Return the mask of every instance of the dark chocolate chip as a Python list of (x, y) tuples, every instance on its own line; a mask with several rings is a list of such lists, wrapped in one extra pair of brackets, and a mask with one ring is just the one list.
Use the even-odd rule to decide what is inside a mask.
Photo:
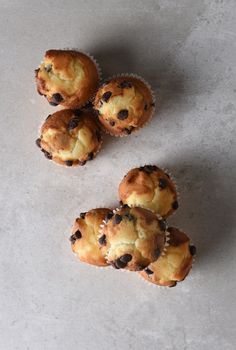
[(130, 254), (126, 254), (122, 255), (119, 259), (121, 261), (125, 263), (127, 263), (131, 261), (132, 259), (132, 255)]
[(47, 159), (51, 160), (52, 159), (52, 155), (48, 152), (42, 149), (42, 151)]
[(41, 148), (41, 140), (39, 137), (35, 142), (38, 147)]
[(79, 124), (79, 120), (76, 118), (74, 118), (70, 120), (67, 127), (68, 127), (68, 130), (72, 130), (76, 128), (77, 128), (78, 124)]
[(78, 229), (74, 234), (78, 240), (79, 239), (82, 238), (82, 235), (80, 231)]
[(73, 165), (73, 161), (71, 160), (67, 160), (66, 159), (65, 164), (70, 167), (71, 166)]
[(172, 207), (174, 210), (178, 209), (179, 205), (177, 201), (175, 201), (172, 203)]
[(48, 64), (48, 65), (44, 67), (44, 68), (46, 72), (50, 72), (52, 69), (52, 64)]
[(146, 104), (145, 103), (144, 110), (146, 111), (148, 109), (148, 105)]
[(160, 257), (161, 253), (160, 249), (158, 248), (156, 248), (153, 253), (154, 258), (157, 259)]
[(157, 169), (159, 168), (154, 165), (146, 165), (139, 168), (140, 171), (143, 171), (147, 173), (152, 173), (154, 171), (159, 170)]
[(96, 135), (98, 142), (100, 142), (102, 138), (101, 135), (100, 131), (96, 130)]
[(127, 217), (129, 221), (134, 221), (135, 219), (133, 215), (129, 213), (124, 215), (126, 216), (124, 217)]
[(70, 236), (70, 240), (72, 243), (73, 245), (75, 243), (76, 239), (76, 238), (75, 234), (74, 234)]
[(160, 180), (159, 178), (159, 188), (164, 189), (167, 187), (167, 181), (165, 179), (161, 178)]
[(63, 98), (60, 93), (56, 93), (52, 95), (52, 98), (53, 102), (59, 103), (64, 100), (63, 99)]
[(115, 121), (111, 121), (113, 120), (109, 121), (109, 123), (112, 127), (115, 126)]
[(49, 114), (46, 119), (47, 121), (51, 116), (51, 114)]
[(86, 161), (78, 161), (78, 163), (80, 166), (84, 166), (86, 163)]
[(137, 265), (136, 270), (137, 271), (143, 271), (141, 270), (145, 269), (146, 266), (144, 266), (140, 264), (141, 265)]
[(114, 214), (111, 212), (109, 212), (105, 217), (105, 219), (104, 219), (106, 223), (112, 218)]
[(167, 226), (166, 221), (164, 220), (158, 220), (159, 226), (162, 231), (165, 231)]
[(125, 268), (127, 266), (127, 262), (124, 262), (122, 261), (118, 258), (115, 262), (116, 266), (119, 268)]
[(52, 101), (49, 101), (49, 104), (52, 106), (57, 106), (59, 104)]
[(123, 130), (127, 135), (130, 135), (131, 134), (133, 129), (135, 128), (133, 127), (128, 128), (130, 129), (126, 128)]
[(114, 218), (114, 222), (115, 224), (119, 224), (122, 220), (122, 216), (118, 214), (115, 214)]
[(125, 208), (123, 209), (128, 208), (130, 207), (126, 204), (122, 204), (122, 208)]
[(132, 83), (128, 81), (124, 81), (120, 82), (120, 84), (118, 86), (118, 87), (123, 88), (131, 88), (132, 87)]
[(80, 218), (85, 219), (86, 213), (87, 212), (84, 212), (80, 213)]
[(100, 245), (106, 245), (107, 241), (106, 243), (106, 236), (104, 233), (99, 239), (98, 241)]
[(102, 99), (104, 102), (108, 102), (109, 98), (111, 97), (112, 93), (111, 91), (109, 91), (105, 92), (102, 96)]
[(94, 156), (93, 151), (92, 153), (91, 151), (88, 155), (88, 158), (86, 159), (91, 160), (95, 157)]
[(155, 107), (155, 103), (153, 103), (155, 102), (151, 103), (151, 107)]
[(147, 274), (148, 275), (150, 275), (154, 273), (153, 271), (148, 268), (146, 268), (145, 271)]
[(110, 263), (113, 268), (118, 269), (120, 268), (117, 266), (115, 261), (111, 261)]
[(190, 253), (192, 256), (196, 255), (196, 247), (194, 245), (190, 245), (189, 248)]
[(124, 120), (128, 118), (128, 115), (129, 113), (127, 109), (122, 109), (124, 110), (120, 110), (118, 113), (117, 118), (120, 120)]
[[(82, 113), (83, 112), (79, 109), (76, 109), (72, 111), (74, 112), (72, 113), (76, 116), (74, 117), (79, 117)], [(76, 118), (76, 119), (77, 119), (78, 118)]]

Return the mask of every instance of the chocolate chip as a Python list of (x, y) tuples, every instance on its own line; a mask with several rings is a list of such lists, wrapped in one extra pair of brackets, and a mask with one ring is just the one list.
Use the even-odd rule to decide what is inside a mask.
[(136, 266), (136, 271), (143, 271), (141, 270), (145, 269), (146, 266), (144, 266), (140, 264)]
[(123, 202), (119, 202), (122, 204), (122, 208), (125, 209), (125, 208), (129, 208), (130, 207), (126, 204), (121, 203)]
[(121, 82), (120, 83), (118, 86), (118, 87), (123, 88), (131, 88), (132, 87), (132, 83), (128, 81), (125, 81), (125, 80)]
[(52, 159), (52, 155), (48, 152), (47, 151), (42, 149), (42, 151), (47, 159), (51, 160)]
[(99, 239), (98, 241), (100, 245), (106, 245), (107, 241), (106, 243), (106, 236), (104, 233)]
[(72, 243), (73, 245), (75, 243), (76, 239), (76, 238), (75, 234), (74, 234), (70, 236), (70, 240)]
[(93, 151), (92, 153), (91, 151), (88, 155), (88, 158), (86, 159), (91, 160), (95, 157), (94, 156)]
[(124, 120), (128, 118), (128, 115), (129, 113), (127, 109), (122, 109), (124, 110), (120, 110), (118, 113), (117, 118), (120, 120)]
[(161, 178), (160, 180), (159, 178), (159, 188), (164, 189), (167, 187), (167, 181), (166, 180)]
[(132, 131), (132, 129), (130, 129), (126, 128), (122, 130), (128, 135), (130, 135)]
[(80, 231), (78, 229), (74, 234), (78, 240), (79, 239), (82, 238), (82, 235)]
[(114, 214), (111, 212), (109, 212), (105, 217), (104, 219), (106, 223), (112, 218)]
[(66, 160), (65, 163), (67, 166), (72, 166), (73, 165), (73, 161), (71, 160)]
[(50, 102), (49, 100), (49, 104), (52, 106), (57, 106), (59, 104), (51, 101)]
[(196, 255), (196, 247), (194, 245), (190, 245), (189, 248), (190, 253), (192, 256)]
[(135, 219), (133, 215), (129, 213), (124, 215), (126, 216), (124, 217), (127, 217), (129, 221), (134, 221)]
[[(79, 117), (82, 113), (83, 112), (79, 109), (75, 109), (74, 111), (73, 109), (73, 114), (77, 117)], [(76, 119), (77, 119), (77, 118), (76, 117)]]
[(167, 226), (166, 221), (164, 220), (158, 220), (159, 226), (162, 231), (165, 231)]
[(101, 135), (100, 131), (96, 130), (96, 135), (98, 142), (100, 142), (102, 138)]
[(39, 137), (35, 142), (38, 147), (41, 148), (41, 140)]
[(117, 266), (115, 261), (111, 261), (110, 263), (113, 268), (118, 269), (120, 268)]
[(48, 65), (44, 67), (44, 68), (46, 72), (50, 72), (52, 69), (52, 64), (48, 64)]
[(51, 114), (49, 114), (46, 119), (46, 122), (51, 116)]
[(139, 168), (140, 171), (143, 171), (147, 173), (152, 173), (154, 171), (158, 170), (158, 167), (151, 165), (146, 165), (144, 166)]
[(151, 103), (150, 107), (151, 105), (151, 107), (155, 107), (155, 103), (153, 103), (155, 102)]
[(78, 163), (80, 166), (84, 166), (86, 163), (86, 161), (78, 161)]
[(102, 96), (102, 99), (104, 102), (108, 102), (109, 98), (111, 97), (112, 93), (111, 91), (109, 91), (105, 92)]
[(127, 263), (122, 261), (118, 258), (115, 262), (116, 266), (119, 268), (125, 268), (127, 265)]
[(153, 271), (148, 268), (146, 268), (145, 271), (147, 274), (148, 275), (150, 275), (154, 273)]
[(122, 216), (118, 214), (115, 214), (114, 218), (114, 222), (115, 224), (119, 224), (122, 220)]
[(160, 257), (161, 253), (160, 249), (158, 248), (156, 248), (153, 253), (154, 258), (157, 259)]
[(113, 127), (115, 125), (115, 121), (111, 121), (113, 120), (109, 121), (109, 124)]
[(145, 103), (144, 110), (146, 111), (148, 109), (148, 105), (146, 104)]
[(121, 261), (125, 263), (127, 263), (131, 261), (132, 259), (132, 255), (130, 254), (126, 254), (122, 255), (119, 259)]
[(80, 218), (85, 219), (86, 213), (87, 212), (84, 212), (80, 213)]
[(64, 100), (63, 99), (63, 98), (60, 93), (56, 93), (52, 95), (53, 102), (59, 103)]
[(178, 209), (179, 205), (177, 201), (175, 201), (172, 203), (172, 207), (174, 210)]

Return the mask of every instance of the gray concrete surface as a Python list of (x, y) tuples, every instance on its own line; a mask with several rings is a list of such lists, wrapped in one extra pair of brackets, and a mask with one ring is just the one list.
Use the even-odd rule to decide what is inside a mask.
[[(236, 18), (235, 1), (172, 0), (66, 1), (0, 0), (1, 132), (0, 142), (1, 156), (0, 182), (1, 186), (0, 285), (0, 350), (73, 350), (142, 349), (234, 350), (236, 341), (235, 296), (236, 279), (235, 270), (235, 176)], [(185, 282), (172, 289), (159, 289), (145, 283), (135, 274), (95, 268), (78, 263), (71, 253), (68, 238), (72, 221), (80, 212), (99, 206), (116, 206), (117, 185), (129, 168), (146, 163), (154, 163), (167, 168), (174, 174), (181, 194), (181, 207), (170, 222), (186, 231), (197, 245), (198, 257), (192, 273)], [(156, 95), (158, 110), (152, 122), (139, 133), (123, 139), (105, 138), (104, 147), (97, 158), (82, 169), (68, 169), (56, 166), (45, 159), (34, 144), (39, 126), (43, 120), (53, 109), (35, 91), (33, 72), (47, 48), (77, 47), (94, 54), (100, 62), (105, 77), (121, 72), (136, 72), (151, 82)]]

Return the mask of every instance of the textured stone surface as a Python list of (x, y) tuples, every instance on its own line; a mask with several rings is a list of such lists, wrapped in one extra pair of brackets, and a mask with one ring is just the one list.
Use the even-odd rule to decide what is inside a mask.
[[(235, 167), (236, 35), (235, 0), (215, 1), (192, 0), (172, 1), (115, 0), (61, 1), (0, 0), (1, 121), (0, 138), (1, 155), (0, 298), (0, 348), (6, 350), (68, 350), (145, 349), (234, 350), (236, 341), (235, 298), (236, 277), (235, 272)], [(153, 162), (167, 168), (174, 174), (181, 193), (180, 208), (171, 220), (171, 225), (177, 225), (191, 235), (198, 248), (198, 258), (191, 275), (185, 282), (172, 289), (159, 289), (147, 284), (134, 273), (124, 273), (107, 269), (97, 269), (78, 263), (71, 253), (68, 239), (74, 216), (93, 207), (116, 205), (117, 185), (129, 168)], [(103, 149), (95, 160), (78, 169), (65, 168), (54, 165), (41, 154), (34, 143), (39, 125), (48, 114), (58, 109), (50, 106), (34, 91), (33, 72), (47, 48), (77, 47), (94, 54), (100, 62), (105, 77), (122, 72), (136, 72), (151, 82), (156, 95), (158, 110), (152, 122), (139, 133), (120, 139), (106, 137)]]

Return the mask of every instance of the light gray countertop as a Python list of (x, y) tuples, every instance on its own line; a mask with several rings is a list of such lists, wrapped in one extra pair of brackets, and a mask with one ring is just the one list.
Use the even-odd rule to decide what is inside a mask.
[[(0, 138), (1, 160), (0, 180), (1, 184), (0, 287), (0, 349), (7, 350), (129, 350), (157, 349), (170, 350), (234, 350), (236, 341), (235, 294), (236, 285), (235, 260), (235, 187), (236, 45), (236, 4), (234, 0), (203, 1), (137, 0), (68, 1), (0, 0), (1, 134)], [(117, 186), (127, 170), (146, 163), (154, 163), (170, 170), (179, 185), (181, 207), (169, 222), (187, 232), (198, 247), (198, 256), (190, 276), (175, 288), (163, 289), (147, 284), (134, 273), (117, 272), (112, 269), (97, 269), (78, 262), (72, 254), (68, 240), (73, 219), (81, 212), (96, 207), (117, 205)], [(151, 83), (157, 99), (157, 111), (151, 123), (139, 133), (121, 139), (105, 137), (104, 146), (96, 159), (84, 167), (72, 169), (60, 167), (46, 160), (34, 144), (40, 125), (46, 116), (57, 109), (50, 106), (36, 92), (34, 84), (34, 70), (40, 62), (46, 49), (75, 47), (93, 54), (99, 61), (105, 77), (122, 72), (138, 73)]]

